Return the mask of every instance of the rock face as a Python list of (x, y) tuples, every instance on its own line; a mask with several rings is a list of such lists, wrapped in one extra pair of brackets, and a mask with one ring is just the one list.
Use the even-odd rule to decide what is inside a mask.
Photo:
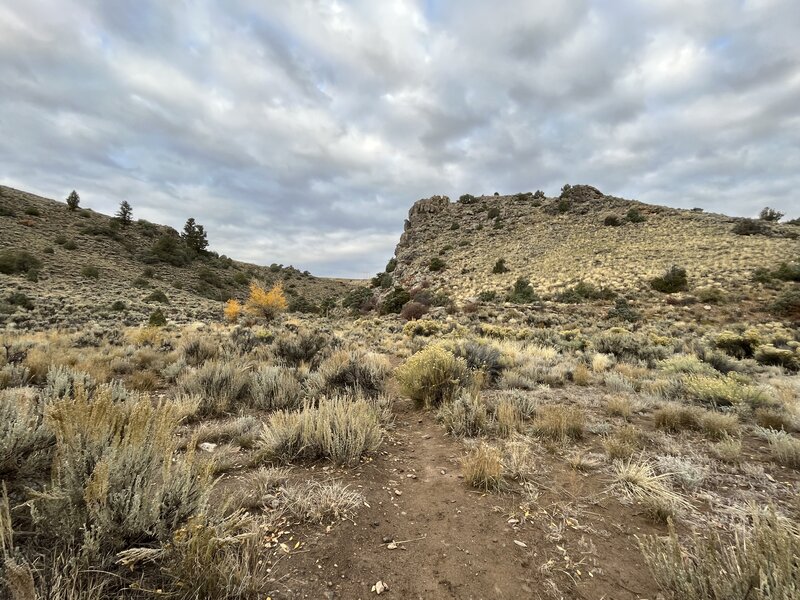
[(409, 220), (413, 220), (416, 215), (423, 214), (429, 214), (438, 213), (446, 210), (450, 203), (449, 197), (436, 195), (426, 199), (419, 200), (413, 204), (409, 211)]
[(404, 222), (404, 231), (398, 243), (395, 253), (396, 256), (399, 250), (410, 246), (414, 238), (413, 233), (414, 227), (422, 216), (436, 215), (447, 210), (450, 205), (450, 199), (446, 196), (442, 196), (436, 195), (426, 199), (421, 199), (414, 203), (409, 210), (409, 217)]

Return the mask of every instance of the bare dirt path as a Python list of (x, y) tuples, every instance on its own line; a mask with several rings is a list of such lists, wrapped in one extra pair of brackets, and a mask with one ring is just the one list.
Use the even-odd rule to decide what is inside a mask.
[[(380, 580), (389, 587), (383, 598), (480, 600), (494, 598), (652, 598), (656, 596), (628, 530), (607, 531), (603, 512), (609, 511), (593, 499), (597, 491), (585, 477), (569, 469), (548, 473), (548, 490), (537, 501), (536, 514), (530, 515), (530, 522), (508, 523), (521, 514), (519, 494), (482, 494), (466, 485), (460, 475), (459, 459), (464, 453), (461, 443), (447, 436), (429, 412), (415, 410), (408, 400), (396, 402), (396, 423), (376, 460), (357, 469), (347, 478), (365, 495), (368, 506), (359, 509), (354, 522), (340, 522), (324, 533), (304, 532), (305, 552), (285, 557), (279, 568), (285, 575), (281, 597), (363, 599), (377, 596), (371, 587)], [(590, 499), (584, 502), (596, 516), (569, 517), (570, 505), (577, 510), (580, 495)], [(398, 547), (388, 547), (393, 539)]]

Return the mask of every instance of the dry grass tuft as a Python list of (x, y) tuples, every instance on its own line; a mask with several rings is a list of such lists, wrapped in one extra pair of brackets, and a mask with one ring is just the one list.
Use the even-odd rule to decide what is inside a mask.
[(487, 491), (499, 490), (503, 485), (503, 458), (502, 453), (498, 448), (481, 443), (462, 459), (462, 464), (465, 480), (474, 487)]
[(621, 417), (626, 420), (630, 419), (634, 411), (634, 402), (629, 397), (616, 395), (608, 397), (605, 406), (606, 412), (611, 416)]
[(673, 491), (667, 484), (670, 474), (666, 473), (657, 475), (649, 464), (645, 462), (638, 462), (631, 459), (625, 461), (616, 461), (613, 466), (616, 483), (622, 488), (624, 492), (641, 505), (651, 517), (660, 522), (666, 522), (668, 518), (674, 518), (680, 513), (691, 508), (690, 504), (679, 494)]
[(585, 426), (585, 415), (579, 408), (559, 405), (540, 406), (534, 420), (534, 431), (539, 435), (545, 438), (556, 441), (565, 441), (569, 439), (579, 439), (583, 437)]

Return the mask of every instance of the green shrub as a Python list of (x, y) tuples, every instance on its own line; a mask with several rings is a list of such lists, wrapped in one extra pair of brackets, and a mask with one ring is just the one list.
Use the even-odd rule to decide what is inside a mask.
[(769, 207), (765, 207), (760, 211), (759, 215), (759, 219), (763, 221), (772, 222), (778, 222), (785, 214)]
[(155, 290), (143, 299), (147, 302), (156, 302), (160, 303), (169, 304), (169, 299), (163, 291)]
[(152, 327), (161, 327), (167, 324), (166, 318), (160, 307), (151, 313), (148, 320), (148, 325)]
[(657, 277), (651, 280), (650, 284), (653, 289), (660, 292), (670, 294), (688, 290), (688, 279), (686, 269), (674, 266), (667, 270), (661, 277)]
[(716, 347), (729, 355), (739, 359), (754, 357), (755, 350), (761, 342), (758, 332), (753, 329), (749, 329), (742, 333), (737, 333), (729, 331), (725, 331), (719, 334), (714, 342)]
[(471, 204), (476, 203), (478, 199), (474, 196), (470, 194), (466, 193), (468, 194), (464, 194), (459, 197), (459, 202), (463, 204)]
[(119, 311), (123, 311), (127, 308), (124, 302), (120, 300), (117, 300), (112, 303), (111, 307), (111, 310), (119, 312)]
[(571, 207), (570, 201), (562, 197), (557, 204), (556, 209), (558, 213), (563, 214), (569, 211)]
[(792, 318), (800, 318), (800, 288), (793, 288), (782, 292), (771, 305), (771, 309), (775, 314)]
[(395, 376), (399, 383), (403, 392), (414, 400), (418, 406), (425, 406), (434, 407), (453, 400), (459, 392), (470, 380), (469, 369), (466, 362), (463, 358), (457, 358), (454, 354), (438, 344), (432, 344), (413, 355), (395, 371)]
[(21, 292), (13, 292), (6, 298), (6, 302), (11, 305), (23, 308), (27, 310), (33, 309), (34, 305), (31, 299), (25, 294)]
[(371, 287), (375, 288), (388, 289), (390, 288), (393, 282), (393, 278), (392, 275), (386, 272), (375, 274), (375, 276), (371, 279)]
[(405, 304), (411, 300), (410, 293), (402, 287), (396, 286), (385, 298), (380, 308), (380, 314), (399, 314)]
[(609, 310), (607, 318), (614, 319), (618, 319), (629, 322), (638, 322), (641, 318), (641, 314), (630, 306), (628, 300), (622, 297), (618, 297), (615, 301), (615, 306)]
[(77, 192), (74, 190), (67, 196), (66, 203), (70, 211), (75, 211), (79, 206), (80, 198)]
[(528, 280), (524, 278), (518, 278), (514, 284), (513, 288), (507, 298), (509, 302), (519, 304), (526, 304), (538, 301), (538, 296)]
[(446, 264), (443, 260), (438, 257), (433, 257), (429, 262), (428, 267), (430, 271), (434, 272), (438, 272), (444, 270), (446, 266)]
[(143, 260), (150, 263), (161, 262), (173, 265), (179, 267), (185, 266), (190, 263), (192, 259), (191, 254), (180, 238), (176, 235), (168, 233), (164, 233), (156, 240), (148, 252), (144, 257)]
[(498, 207), (492, 207), (487, 213), (487, 218), (490, 219), (495, 219), (499, 217), (500, 215), (500, 211)]
[(44, 253), (47, 254), (54, 254), (54, 248), (51, 246), (46, 246), (43, 250)]
[(732, 232), (737, 235), (749, 236), (756, 235), (770, 235), (771, 232), (768, 226), (761, 222), (751, 219), (741, 219), (736, 223), (732, 229)]
[(18, 274), (24, 274), (34, 270), (38, 270), (41, 266), (41, 261), (27, 251), (7, 249), (0, 251), (0, 273), (9, 275)]
[(486, 290), (478, 293), (478, 299), (483, 302), (494, 302), (497, 298), (497, 292), (493, 290)]
[(618, 227), (618, 226), (622, 225), (622, 222), (618, 216), (614, 215), (607, 215), (604, 219), (603, 223), (605, 227), (606, 226)]
[(645, 216), (641, 214), (640, 209), (633, 207), (628, 210), (626, 214), (626, 218), (629, 222), (634, 223), (639, 223), (644, 222), (647, 220)]
[(81, 270), (81, 275), (86, 278), (99, 279), (100, 275), (99, 269), (93, 266), (84, 266)]
[(492, 274), (501, 274), (506, 273), (511, 270), (507, 267), (503, 258), (499, 258), (496, 262), (492, 270)]
[(8, 207), (1, 205), (0, 206), (0, 217), (14, 217), (15, 215), (14, 211), (12, 210)]
[(721, 289), (717, 287), (708, 286), (696, 290), (695, 293), (699, 301), (706, 304), (717, 304), (725, 302), (726, 298), (725, 292)]
[(374, 295), (371, 289), (362, 285), (361, 287), (355, 288), (346, 294), (342, 301), (342, 305), (344, 308), (348, 308), (354, 311), (366, 312), (374, 308)]
[(40, 210), (35, 207), (31, 206), (25, 208), (24, 212), (26, 215), (39, 217), (41, 214)]
[(396, 269), (397, 263), (397, 259), (393, 257), (387, 263), (385, 270), (386, 273), (391, 273)]
[(63, 244), (63, 248), (71, 251), (77, 249), (78, 245), (77, 244), (74, 240), (68, 240)]
[(591, 283), (581, 281), (573, 287), (565, 289), (556, 296), (556, 301), (563, 303), (571, 303), (573, 304), (582, 303), (588, 300), (607, 300), (616, 297), (616, 292), (607, 288), (599, 288)]
[(63, 245), (68, 241), (67, 237), (63, 234), (58, 234), (54, 240), (54, 242), (58, 245)]

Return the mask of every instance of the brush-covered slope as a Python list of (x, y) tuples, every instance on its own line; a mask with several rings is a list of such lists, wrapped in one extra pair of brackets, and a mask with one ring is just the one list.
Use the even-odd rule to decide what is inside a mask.
[[(19, 327), (40, 329), (55, 326), (76, 326), (91, 322), (120, 321), (127, 324), (142, 323), (157, 307), (173, 322), (221, 319), (223, 301), (231, 297), (244, 298), (250, 281), (255, 278), (267, 285), (282, 281), (292, 309), (311, 310), (325, 299), (340, 296), (350, 288), (347, 284), (337, 280), (317, 278), (293, 268), (265, 267), (242, 263), (212, 254), (192, 257), (174, 229), (140, 220), (122, 228), (112, 217), (86, 209), (70, 211), (65, 204), (0, 185), (0, 261), (5, 260), (6, 268), (0, 268), (0, 327), (13, 323)], [(10, 275), (7, 262), (21, 256), (26, 251), (35, 262), (31, 265), (23, 264)]]
[[(434, 288), (448, 292), (456, 301), (474, 298), (482, 293), (495, 291), (501, 299), (519, 277), (529, 279), (536, 291), (546, 298), (583, 281), (624, 293), (635, 290), (645, 295), (658, 295), (650, 289), (649, 281), (674, 265), (687, 269), (690, 289), (716, 287), (728, 292), (752, 285), (752, 275), (757, 268), (773, 269), (781, 262), (800, 257), (799, 226), (764, 222), (653, 205), (604, 195), (591, 186), (574, 186), (559, 197), (547, 198), (524, 193), (513, 196), (485, 196), (452, 202), (437, 196), (414, 203), (396, 251), (395, 282), (411, 289), (427, 280)], [(752, 235), (738, 235), (733, 229), (744, 224), (759, 231)], [(507, 272), (492, 273), (497, 261), (503, 259)]]

